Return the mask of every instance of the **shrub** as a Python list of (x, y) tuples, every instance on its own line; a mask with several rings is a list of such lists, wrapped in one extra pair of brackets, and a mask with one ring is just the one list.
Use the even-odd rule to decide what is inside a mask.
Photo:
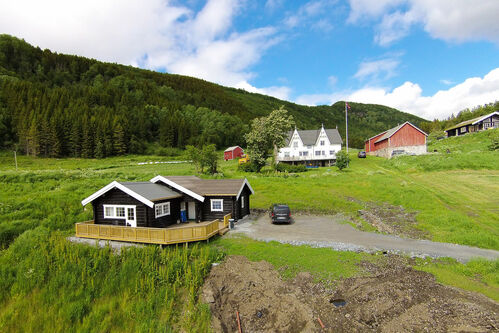
[(292, 165), (283, 163), (279, 163), (275, 166), (275, 170), (281, 172), (297, 173), (302, 172), (306, 172), (307, 170), (306, 166), (301, 164), (302, 165)]
[(499, 150), (499, 137), (496, 137), (492, 138), (491, 144), (488, 147), (490, 151), (494, 151)]
[(240, 164), (238, 166), (238, 170), (244, 172), (258, 172), (258, 166), (255, 164), (251, 162), (246, 162), (248, 163)]
[(346, 153), (345, 151), (341, 150), (336, 155), (336, 165), (340, 171), (348, 166), (349, 161), (350, 161), (349, 157)]

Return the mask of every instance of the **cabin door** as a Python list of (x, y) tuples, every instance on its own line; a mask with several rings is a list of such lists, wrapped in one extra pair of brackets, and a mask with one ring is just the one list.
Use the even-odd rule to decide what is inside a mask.
[(126, 225), (128, 225), (132, 227), (137, 227), (136, 218), (136, 212), (135, 207), (129, 207), (127, 208), (126, 209)]
[(188, 219), (191, 220), (195, 220), (196, 218), (196, 203), (192, 201), (187, 203), (188, 205)]

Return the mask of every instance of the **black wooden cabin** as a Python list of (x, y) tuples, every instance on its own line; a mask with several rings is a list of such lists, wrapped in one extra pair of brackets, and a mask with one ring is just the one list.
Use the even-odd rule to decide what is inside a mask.
[(250, 195), (254, 193), (246, 179), (237, 179), (207, 180), (192, 176), (177, 176), (167, 177), (157, 176), (149, 182), (118, 182), (114, 181), (82, 201), (83, 206), (92, 203), (95, 224), (107, 224), (136, 227), (154, 227), (161, 228), (175, 223), (187, 221), (209, 221), (222, 218), (229, 213), (236, 219), (240, 219), (250, 213)]

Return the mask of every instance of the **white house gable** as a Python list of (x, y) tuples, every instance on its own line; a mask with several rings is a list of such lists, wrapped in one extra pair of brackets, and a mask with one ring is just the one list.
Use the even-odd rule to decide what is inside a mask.
[(303, 147), (303, 143), (296, 128), (295, 129), (293, 133), (289, 144), (289, 148), (296, 149)]
[(331, 144), (327, 135), (325, 131), (324, 127), (322, 127), (319, 134), (315, 144), (315, 147), (319, 149), (329, 147)]

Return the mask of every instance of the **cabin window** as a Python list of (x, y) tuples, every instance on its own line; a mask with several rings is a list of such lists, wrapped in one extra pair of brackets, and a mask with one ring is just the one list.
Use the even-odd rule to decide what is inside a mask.
[(303, 151), (302, 155), (304, 156), (308, 156), (308, 151)]
[(104, 207), (104, 217), (114, 217), (114, 207), (112, 206), (108, 206)]
[(103, 205), (104, 211), (104, 218), (124, 219), (129, 220), (135, 220), (135, 212), (136, 206), (134, 205)]
[(321, 151), (315, 151), (315, 155), (318, 156), (322, 155), (321, 154)]
[(483, 123), (484, 127), (484, 128), (488, 128), (491, 127), (491, 123), (487, 122), (485, 122)]
[(157, 204), (155, 206), (155, 217), (158, 218), (166, 215), (170, 215), (170, 202), (165, 202), (167, 203), (163, 203)]
[(466, 131), (466, 127), (461, 127), (460, 129), (460, 133), (465, 133)]
[(125, 208), (123, 207), (116, 207), (116, 217), (125, 217)]
[(243, 196), (241, 196), (241, 208), (244, 208), (245, 202), (245, 197)]
[(325, 141), (323, 140), (321, 140), (320, 143), (321, 146), (324, 146), (325, 145)]
[(334, 149), (333, 151), (332, 149), (330, 152), (330, 155), (334, 155), (335, 153)]
[(128, 220), (135, 220), (135, 209), (133, 208), (127, 208)]
[(211, 199), (211, 211), (223, 211), (223, 199)]

